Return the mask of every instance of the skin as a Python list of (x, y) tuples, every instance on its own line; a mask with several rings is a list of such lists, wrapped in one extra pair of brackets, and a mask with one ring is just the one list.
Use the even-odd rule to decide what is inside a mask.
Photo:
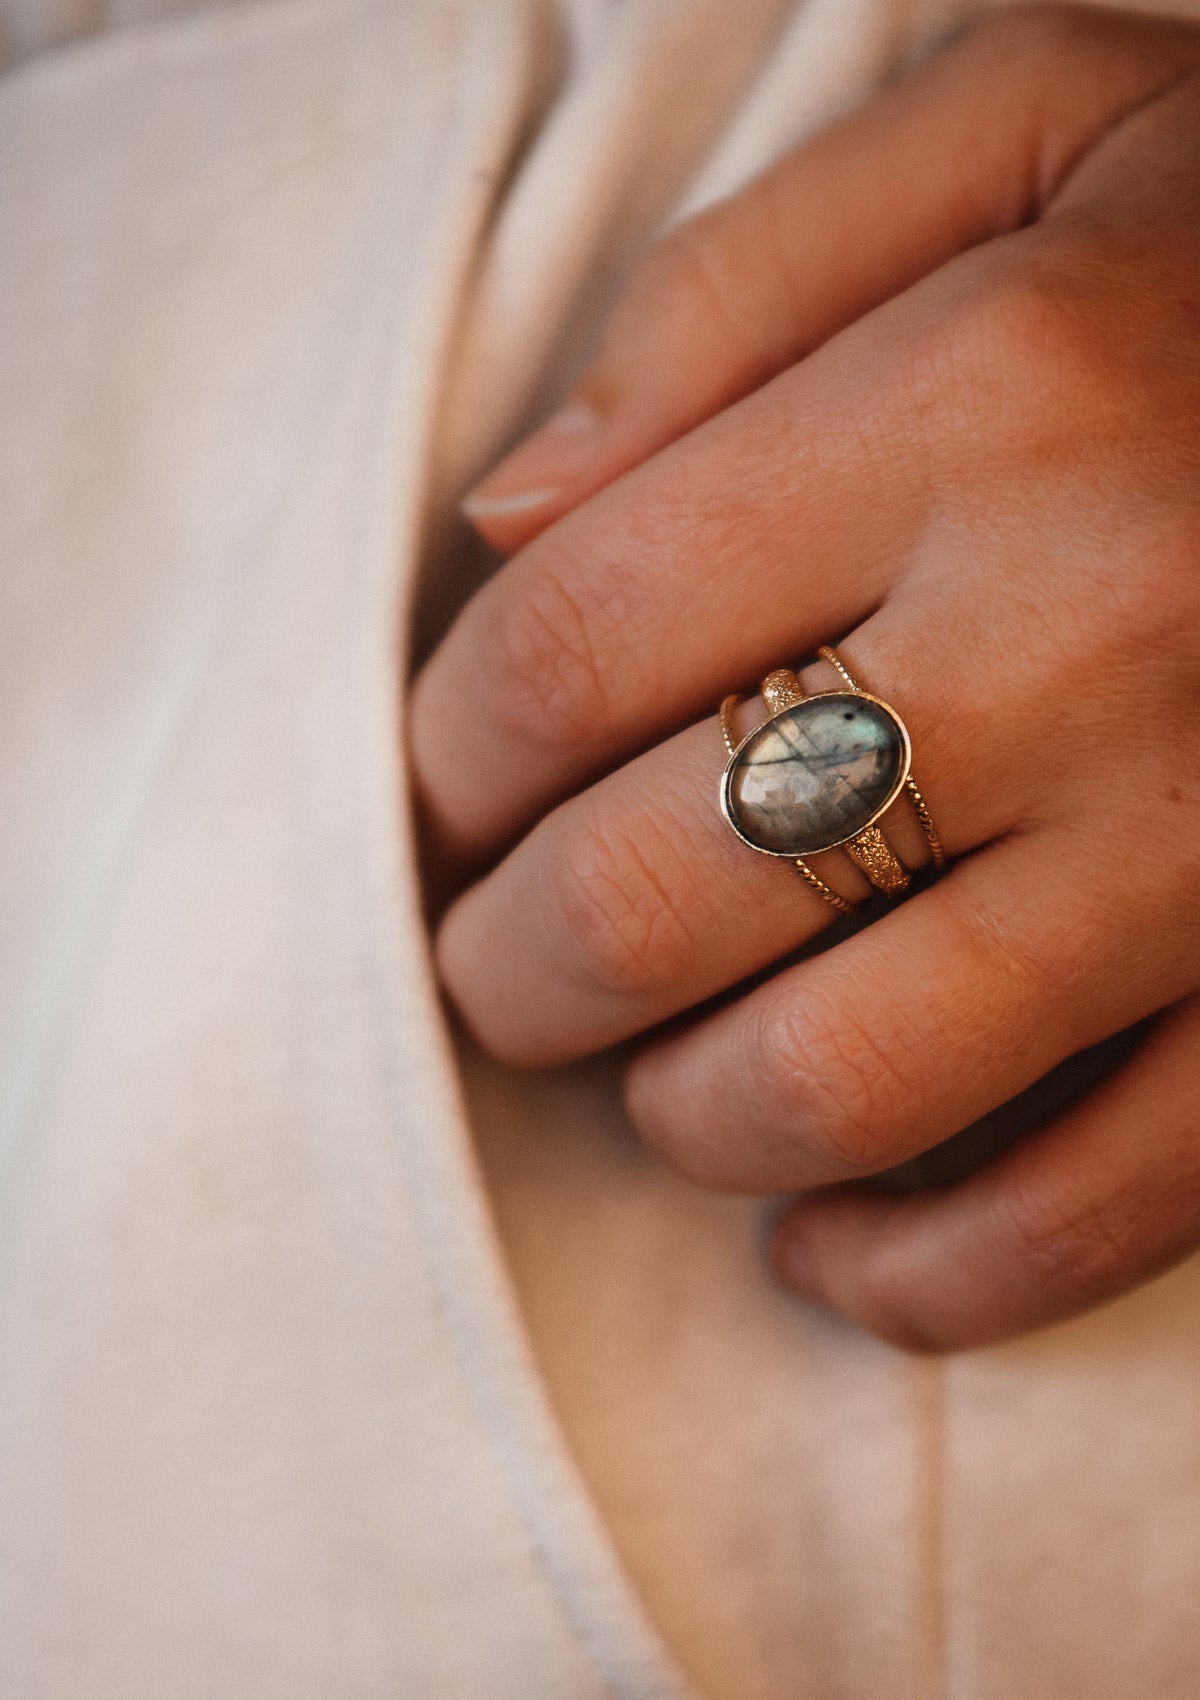
[[(723, 204), (673, 233), (644, 263), (569, 411), (517, 449), (467, 501), (476, 528), (513, 557), (469, 603), (413, 685), (410, 748), (429, 839), (465, 885), (440, 922), (436, 955), (449, 996), (482, 1046), (522, 1066), (558, 1063), (646, 1034), (627, 1071), (628, 1111), (644, 1138), (705, 1186), (798, 1196), (777, 1225), (772, 1256), (780, 1278), (899, 1346), (938, 1351), (990, 1342), (1078, 1313), (1155, 1275), (1200, 1245), (1200, 30), (1057, 6), (1002, 12)], [(949, 874), (830, 950), (771, 970), (837, 918), (786, 864), (747, 851), (719, 816), (719, 698), (838, 638), (848, 665), (909, 724), (916, 772), (952, 859)], [(1057, 1118), (958, 1185), (898, 1198), (869, 1179), (969, 1125), (1067, 1056), (1154, 1016), (1134, 1057)], [(898, 804), (885, 823), (894, 846), (914, 866), (929, 854), (916, 822)], [(845, 856), (815, 857), (816, 871), (850, 897), (865, 890)], [(810, 690), (838, 683), (823, 662), (803, 674)], [(470, 697), (473, 738), (463, 744), (458, 704)]]

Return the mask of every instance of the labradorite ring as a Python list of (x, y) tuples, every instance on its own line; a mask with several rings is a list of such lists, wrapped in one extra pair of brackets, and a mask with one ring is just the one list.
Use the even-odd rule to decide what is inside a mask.
[(720, 725), (729, 754), (721, 785), (721, 806), (726, 820), (742, 841), (757, 851), (790, 860), (823, 897), (844, 913), (859, 907), (828, 887), (808, 866), (805, 857), (837, 848), (845, 849), (872, 884), (890, 898), (908, 887), (911, 875), (890, 847), (878, 823), (904, 790), (908, 793), (930, 845), (934, 867), (944, 867), (944, 851), (927, 806), (911, 775), (911, 740), (896, 709), (863, 688), (829, 645), (817, 652), (837, 669), (846, 688), (807, 695), (794, 672), (785, 668), (770, 673), (759, 686), (769, 717), (738, 742), (733, 731), (732, 714), (740, 699), (731, 695), (720, 706)]

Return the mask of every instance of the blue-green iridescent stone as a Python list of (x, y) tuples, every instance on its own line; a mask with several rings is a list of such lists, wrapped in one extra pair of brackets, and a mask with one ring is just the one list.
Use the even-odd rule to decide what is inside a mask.
[(791, 856), (810, 854), (843, 842), (871, 823), (899, 792), (907, 772), (907, 739), (896, 717), (882, 704), (854, 693), (831, 693), (805, 700), (772, 717), (747, 738), (730, 764), (725, 783), (725, 806), (733, 824), (750, 843), (772, 853)]

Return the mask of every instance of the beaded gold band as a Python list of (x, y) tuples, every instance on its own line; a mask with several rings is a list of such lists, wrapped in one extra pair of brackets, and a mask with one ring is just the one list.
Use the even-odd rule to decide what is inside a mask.
[(792, 669), (775, 669), (759, 687), (769, 718), (739, 742), (731, 719), (740, 699), (731, 695), (720, 704), (719, 723), (729, 754), (721, 789), (721, 808), (734, 831), (755, 850), (790, 859), (810, 885), (833, 907), (850, 915), (862, 907), (834, 891), (807, 865), (806, 856), (839, 847), (845, 849), (875, 888), (891, 898), (909, 886), (911, 874), (895, 854), (877, 822), (903, 790), (907, 792), (929, 844), (934, 868), (942, 869), (946, 856), (929, 809), (911, 774), (911, 746), (906, 727), (894, 709), (864, 689), (829, 645), (817, 652), (836, 669), (847, 688), (808, 696)]

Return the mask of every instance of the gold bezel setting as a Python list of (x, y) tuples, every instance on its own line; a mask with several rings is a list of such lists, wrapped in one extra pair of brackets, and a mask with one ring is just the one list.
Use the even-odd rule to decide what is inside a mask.
[(875, 825), (897, 800), (908, 783), (912, 761), (911, 739), (904, 721), (891, 704), (869, 692), (859, 689), (838, 689), (804, 695), (804, 703), (838, 699), (853, 703), (870, 702), (886, 714), (897, 730), (901, 745), (901, 760), (894, 783), (884, 800), (870, 816), (851, 831), (833, 840), (801, 849), (778, 850), (765, 847), (749, 838), (734, 818), (730, 803), (730, 785), (740, 757), (747, 744), (775, 721), (792, 712), (800, 704), (792, 703), (765, 717), (730, 748), (720, 787), (720, 806), (725, 820), (743, 843), (759, 853), (795, 863), (799, 858), (847, 846)]

